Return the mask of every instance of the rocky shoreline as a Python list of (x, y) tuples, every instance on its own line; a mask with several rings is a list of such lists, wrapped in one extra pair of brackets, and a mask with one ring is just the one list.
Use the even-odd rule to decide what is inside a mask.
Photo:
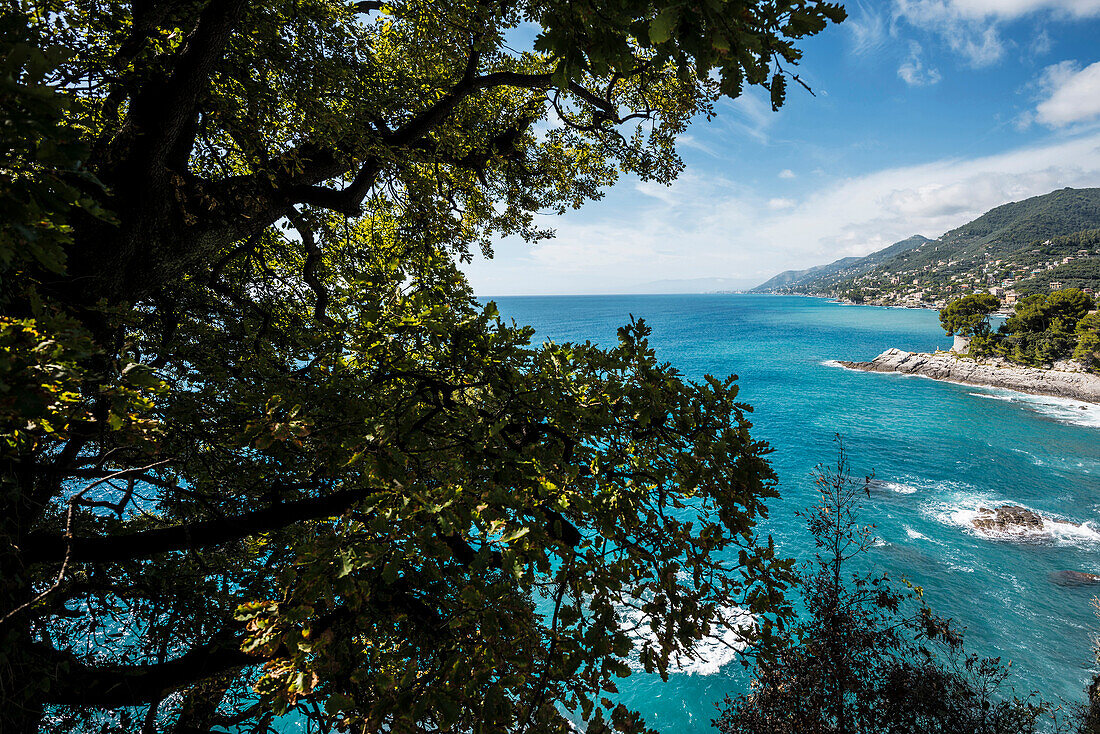
[(925, 353), (913, 353), (890, 348), (869, 362), (836, 361), (840, 365), (850, 369), (873, 372), (891, 372), (920, 375), (934, 379), (970, 385), (1001, 388), (1038, 395), (1072, 399), (1100, 405), (1100, 376), (1073, 369), (1066, 369), (1060, 364), (1052, 369), (1033, 368), (1012, 364), (1001, 358), (985, 359), (972, 359), (949, 352)]

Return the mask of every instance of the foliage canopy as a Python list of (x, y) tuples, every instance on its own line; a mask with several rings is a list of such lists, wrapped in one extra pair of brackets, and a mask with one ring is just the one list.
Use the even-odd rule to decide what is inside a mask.
[(941, 324), (948, 336), (958, 335), (968, 337), (989, 335), (990, 329), (989, 316), (999, 308), (1001, 300), (990, 294), (970, 294), (949, 302), (940, 312), (939, 319)]
[(1040, 365), (1071, 359), (1079, 361), (1088, 369), (1096, 370), (1098, 353), (1096, 303), (1092, 297), (1077, 288), (1065, 288), (1048, 294), (1036, 292), (1017, 301), (1013, 314), (995, 332), (991, 332), (988, 319), (999, 304), (999, 299), (989, 294), (971, 294), (950, 302), (940, 313), (940, 322), (949, 336), (956, 334), (975, 337), (970, 345), (970, 353), (978, 356), (999, 355), (1021, 364)]
[(1082, 317), (1075, 327), (1075, 333), (1077, 341), (1072, 357), (1094, 371), (1100, 368), (1100, 313), (1093, 312)]
[(760, 84), (780, 106), (799, 40), (844, 17), (840, 5), (815, 0), (510, 2), (177, 0), (120, 2), (33, 0), (6, 14), (0, 27), (4, 114), (0, 257), (0, 717), (11, 730), (261, 731), (288, 710), (318, 726), (370, 731), (567, 731), (567, 716), (631, 732), (645, 724), (613, 700), (616, 679), (636, 666), (661, 672), (725, 626), (764, 637), (790, 611), (783, 597), (788, 566), (754, 530), (776, 485), (731, 378), (692, 384), (655, 359), (642, 322), (625, 325), (615, 346), (531, 344), (532, 330), (505, 323), (474, 299), (454, 261), (504, 235), (543, 238), (534, 215), (579, 206), (624, 172), (667, 183), (681, 169), (673, 141), (693, 116), (711, 114), (714, 100)]
[[(1015, 361), (1026, 364), (1042, 364), (1072, 358), (1080, 359), (1082, 355), (1075, 354), (1079, 337), (1077, 330), (1078, 323), (1095, 307), (1095, 301), (1089, 296), (1076, 288), (1067, 288), (1048, 294), (1033, 294), (1022, 299), (1017, 303), (1014, 314), (1000, 327), (993, 349)], [(1088, 338), (1086, 325), (1085, 338), (1087, 347)]]

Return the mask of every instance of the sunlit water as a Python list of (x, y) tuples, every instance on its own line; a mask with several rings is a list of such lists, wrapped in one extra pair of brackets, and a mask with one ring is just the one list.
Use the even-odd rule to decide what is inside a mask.
[[(880, 538), (871, 560), (885, 571), (923, 587), (933, 609), (966, 627), (967, 647), (976, 652), (1012, 662), (1014, 686), (1021, 692), (1040, 691), (1047, 697), (1080, 700), (1093, 669), (1092, 638), (1100, 629), (1089, 603), (1100, 587), (1063, 587), (1050, 576), (1063, 569), (1100, 573), (1100, 406), (938, 382), (916, 377), (848, 371), (829, 363), (832, 359), (868, 360), (891, 346), (919, 352), (949, 346), (933, 311), (843, 306), (812, 298), (741, 295), (514, 297), (495, 299), (504, 317), (536, 327), (539, 339), (614, 343), (616, 329), (632, 316), (647, 319), (659, 358), (670, 361), (687, 376), (738, 374), (741, 399), (754, 406), (754, 435), (775, 447), (771, 460), (781, 480), (782, 498), (772, 503), (767, 527), (786, 554), (803, 558), (810, 548), (803, 522), (792, 513), (812, 502), (811, 469), (835, 457), (834, 433), (844, 436), (855, 474), (873, 471), (881, 483), (866, 503), (864, 515)], [(668, 733), (709, 731), (719, 700), (744, 690), (746, 676), (737, 660), (720, 648), (724, 657), (696, 662), (667, 681), (637, 672), (620, 684), (627, 703), (645, 713), (649, 725)], [(979, 506), (1023, 504), (1051, 518), (1042, 533), (1024, 538), (989, 538), (972, 531), (969, 522)]]

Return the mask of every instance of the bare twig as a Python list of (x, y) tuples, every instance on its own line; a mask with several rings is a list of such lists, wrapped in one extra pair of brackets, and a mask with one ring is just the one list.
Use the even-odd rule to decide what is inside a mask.
[[(66, 573), (72, 554), (72, 523), (75, 509), (86, 493), (92, 489), (113, 479), (134, 473), (141, 473), (168, 463), (171, 460), (163, 460), (141, 467), (121, 470), (99, 479), (91, 483), (69, 500), (66, 515), (66, 522), (63, 537), (66, 544), (66, 548), (58, 574), (52, 584), (46, 589), (28, 601), (3, 616), (0, 620), (0, 626), (20, 612), (41, 601), (60, 587)], [(132, 483), (129, 488), (132, 495)]]

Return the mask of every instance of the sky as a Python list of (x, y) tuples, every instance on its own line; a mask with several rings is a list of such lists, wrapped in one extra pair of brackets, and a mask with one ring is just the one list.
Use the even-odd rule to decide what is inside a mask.
[[(497, 242), (493, 259), (478, 258), (464, 269), (478, 295), (633, 293), (669, 288), (669, 281), (724, 277), (734, 287), (751, 287), (786, 269), (800, 269), (874, 251), (916, 233), (934, 238), (996, 206), (1065, 187), (1100, 187), (1100, 0), (856, 0), (846, 3), (849, 19), (802, 44), (806, 55), (797, 71), (817, 96), (791, 85), (786, 106), (774, 114), (762, 93), (719, 102), (717, 119), (693, 123), (678, 145), (687, 168), (670, 188), (624, 176), (603, 198), (567, 215), (544, 217), (539, 224), (556, 229), (556, 238), (534, 245), (510, 239)], [(702, 282), (681, 284), (684, 291), (709, 288)]]

